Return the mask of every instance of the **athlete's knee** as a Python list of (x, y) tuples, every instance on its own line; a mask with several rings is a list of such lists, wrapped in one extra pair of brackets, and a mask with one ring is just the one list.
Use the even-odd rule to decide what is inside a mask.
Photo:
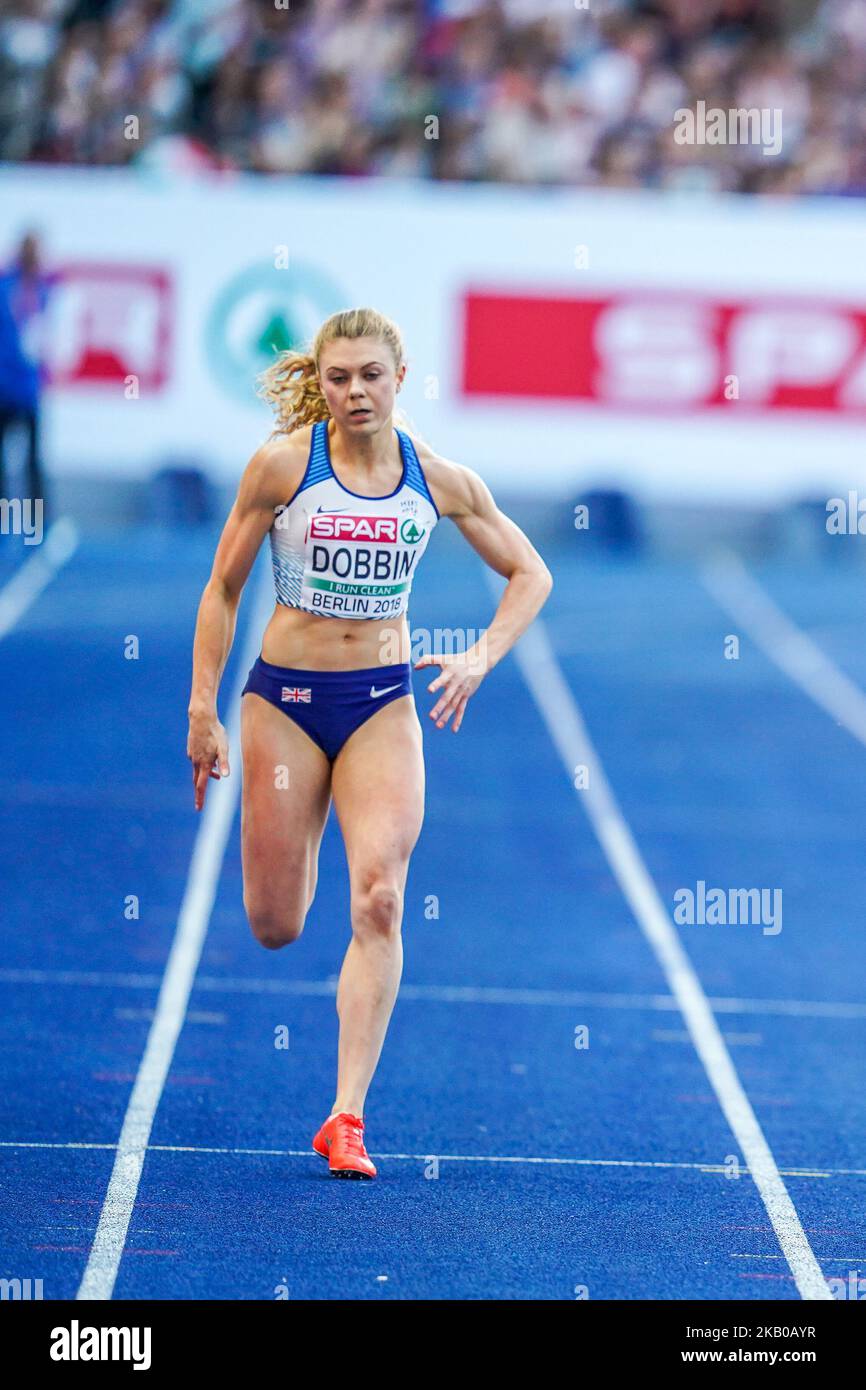
[(259, 906), (245, 900), (245, 906), (251, 929), (258, 942), (267, 949), (276, 950), (297, 940), (300, 936), (304, 928), (305, 913), (286, 911), (277, 912), (268, 906)]
[(303, 930), (303, 919), (278, 919), (264, 915), (251, 918), (251, 924), (254, 935), (262, 946), (271, 950), (277, 950), (298, 940)]
[(373, 878), (353, 894), (352, 909), (352, 920), (353, 930), (360, 935), (390, 936), (399, 931), (402, 917), (403, 897), (395, 882), (385, 876)]

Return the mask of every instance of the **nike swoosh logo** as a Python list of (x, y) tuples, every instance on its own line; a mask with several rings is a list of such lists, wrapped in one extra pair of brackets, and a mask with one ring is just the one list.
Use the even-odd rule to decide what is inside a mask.
[(316, 514), (330, 514), (347, 511), (349, 508), (331, 508), (325, 509), (319, 506)]
[(370, 695), (371, 698), (376, 698), (399, 688), (400, 683), (398, 683), (389, 687), (379, 690), (376, 689), (375, 686), (371, 686)]

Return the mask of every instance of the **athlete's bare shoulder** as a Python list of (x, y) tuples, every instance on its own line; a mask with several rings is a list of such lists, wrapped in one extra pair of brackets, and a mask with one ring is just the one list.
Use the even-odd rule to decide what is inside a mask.
[(309, 455), (312, 425), (301, 427), (289, 433), (276, 432), (263, 442), (253, 455), (245, 471), (240, 491), (248, 506), (256, 508), (272, 508), (288, 502), (294, 495), (303, 478)]
[(430, 489), (440, 515), (455, 518), (475, 514), (495, 505), (485, 483), (474, 470), (445, 458), (433, 451), (430, 446), (419, 439), (411, 437)]

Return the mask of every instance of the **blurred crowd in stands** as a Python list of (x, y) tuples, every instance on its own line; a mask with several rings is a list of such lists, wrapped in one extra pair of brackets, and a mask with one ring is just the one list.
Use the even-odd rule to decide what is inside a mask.
[[(530, 185), (719, 190), (773, 194), (863, 194), (866, 184), (866, 0), (498, 0), (6, 0), (0, 12), (0, 161), (114, 166), (135, 164), (163, 171), (250, 170), (268, 174), (374, 175)], [(769, 157), (757, 143), (714, 145), (676, 142), (676, 112), (700, 102), (713, 109), (769, 109), (782, 111), (782, 150)]]

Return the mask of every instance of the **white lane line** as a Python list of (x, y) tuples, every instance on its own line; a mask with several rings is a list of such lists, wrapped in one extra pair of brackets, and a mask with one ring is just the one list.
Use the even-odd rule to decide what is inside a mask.
[(76, 550), (80, 534), (71, 519), (62, 516), (49, 529), (41, 544), (32, 551), (0, 592), (0, 639), (8, 634)]
[(746, 632), (755, 644), (820, 707), (866, 746), (866, 695), (832, 661), (815, 642), (798, 628), (764, 591), (735, 554), (722, 550), (701, 569), (701, 578), (704, 586), (716, 601)]
[[(449, 1162), (524, 1164), (563, 1166), (632, 1168), (685, 1169), (711, 1174), (729, 1175), (729, 1165), (686, 1161), (620, 1160), (548, 1156), (476, 1155), (434, 1153), (429, 1150), (424, 1153), (405, 1153), (371, 1152), (371, 1157), (402, 1161), (426, 1161), (433, 1157)], [(314, 1155), (311, 1148), (302, 1150), (221, 1146), (148, 1145), (147, 1152), (157, 1153), (197, 1154), (234, 1156), (264, 1156), (308, 1158)], [(119, 1146), (109, 1143), (62, 1141), (0, 1141), (0, 1149), (114, 1150)], [(783, 1169), (785, 1176), (827, 1178), (834, 1176), (851, 1176), (866, 1177), (866, 1170), (828, 1169)], [(739, 1172), (746, 1175), (749, 1170), (744, 1167)]]
[(195, 842), (186, 889), (153, 1020), (124, 1119), (110, 1181), (90, 1254), (77, 1295), (77, 1300), (107, 1300), (111, 1298), (127, 1234), (154, 1119), (183, 1022), (209, 922), (226, 847), (238, 801), (241, 781), (240, 732), (241, 689), (260, 647), (262, 632), (271, 604), (267, 571), (263, 569), (255, 593), (226, 723), (233, 771), (227, 780), (210, 781)]
[[(616, 801), (573, 696), (564, 679), (542, 622), (537, 619), (513, 649), (520, 669), (558, 751), (572, 787), (577, 765), (588, 767), (588, 786), (578, 793), (605, 854), (638, 923), (659, 962), (723, 1112), (745, 1158), (802, 1298), (827, 1301), (833, 1296), (820, 1269), (755, 1114), (743, 1088), (699, 979), (682, 945)], [(488, 576), (493, 592), (498, 593), (492, 574)]]
[[(549, 1007), (596, 1007), (610, 1009), (679, 1012), (679, 1002), (671, 995), (624, 994), (601, 992), (475, 986), (415, 985), (403, 983), (397, 1001), (434, 1002)], [(862, 1020), (866, 1018), (866, 1004), (840, 1001), (818, 1001), (707, 996), (714, 1013)], [(15, 968), (0, 969), (0, 984), (76, 985), (105, 988), (158, 989), (162, 979), (161, 975), (124, 972), (74, 971)], [(195, 992), (274, 994), (330, 998), (336, 996), (337, 980), (300, 980), (198, 975), (195, 981)]]

